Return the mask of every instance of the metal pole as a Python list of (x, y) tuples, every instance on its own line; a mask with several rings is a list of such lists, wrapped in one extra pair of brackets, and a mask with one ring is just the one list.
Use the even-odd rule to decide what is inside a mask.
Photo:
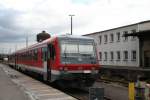
[(72, 16), (76, 16), (74, 15), (69, 15), (71, 18), (71, 36), (72, 34)]
[(71, 17), (71, 36), (72, 34), (72, 15)]

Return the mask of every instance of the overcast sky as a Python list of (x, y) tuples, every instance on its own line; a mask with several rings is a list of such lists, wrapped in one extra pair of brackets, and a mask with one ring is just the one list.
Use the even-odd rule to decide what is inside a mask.
[(150, 18), (150, 12), (149, 14), (150, 6), (150, 0), (0, 0), (0, 52), (12, 52), (15, 48), (18, 49), (25, 47), (25, 38), (28, 33), (29, 40), (29, 44), (30, 44), (34, 43), (36, 39), (35, 38), (37, 33), (42, 32), (40, 31), (45, 30), (52, 35), (56, 35), (70, 33), (70, 19), (69, 14), (74, 14), (73, 21), (73, 34), (77, 35), (81, 35), (86, 34), (93, 32), (100, 31), (121, 26), (136, 23), (142, 21), (149, 20)]

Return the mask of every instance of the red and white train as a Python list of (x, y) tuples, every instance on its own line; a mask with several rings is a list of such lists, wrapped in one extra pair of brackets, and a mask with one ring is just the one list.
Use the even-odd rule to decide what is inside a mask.
[(86, 87), (87, 86), (91, 86), (95, 81), (98, 75), (98, 72), (100, 67), (97, 60), (96, 47), (94, 41), (94, 39), (87, 37), (83, 36), (77, 37), (79, 36), (66, 35), (64, 36), (59, 36), (50, 38), (21, 50), (19, 50), (10, 55), (9, 60), (9, 65), (14, 66), (14, 67), (23, 71), (30, 71), (34, 73), (40, 74), (43, 78), (45, 80), (51, 82), (57, 82), (67, 86), (82, 86)]

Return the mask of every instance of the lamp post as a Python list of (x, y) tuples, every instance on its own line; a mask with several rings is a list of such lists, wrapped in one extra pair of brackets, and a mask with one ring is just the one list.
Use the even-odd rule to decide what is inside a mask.
[(72, 17), (76, 15), (69, 15), (71, 18), (71, 36), (72, 34)]

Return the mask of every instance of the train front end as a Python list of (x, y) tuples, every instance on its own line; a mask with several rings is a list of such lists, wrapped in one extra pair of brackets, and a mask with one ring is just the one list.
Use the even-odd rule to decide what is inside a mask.
[(95, 44), (93, 39), (92, 38), (84, 37), (73, 37), (69, 36), (71, 37), (63, 37), (59, 38), (60, 56), (60, 67), (59, 65), (60, 74), (59, 78), (60, 78), (62, 83), (64, 84), (64, 82), (67, 86), (76, 87), (88, 87), (92, 85), (94, 83), (98, 76), (99, 66), (97, 59), (96, 50)]

